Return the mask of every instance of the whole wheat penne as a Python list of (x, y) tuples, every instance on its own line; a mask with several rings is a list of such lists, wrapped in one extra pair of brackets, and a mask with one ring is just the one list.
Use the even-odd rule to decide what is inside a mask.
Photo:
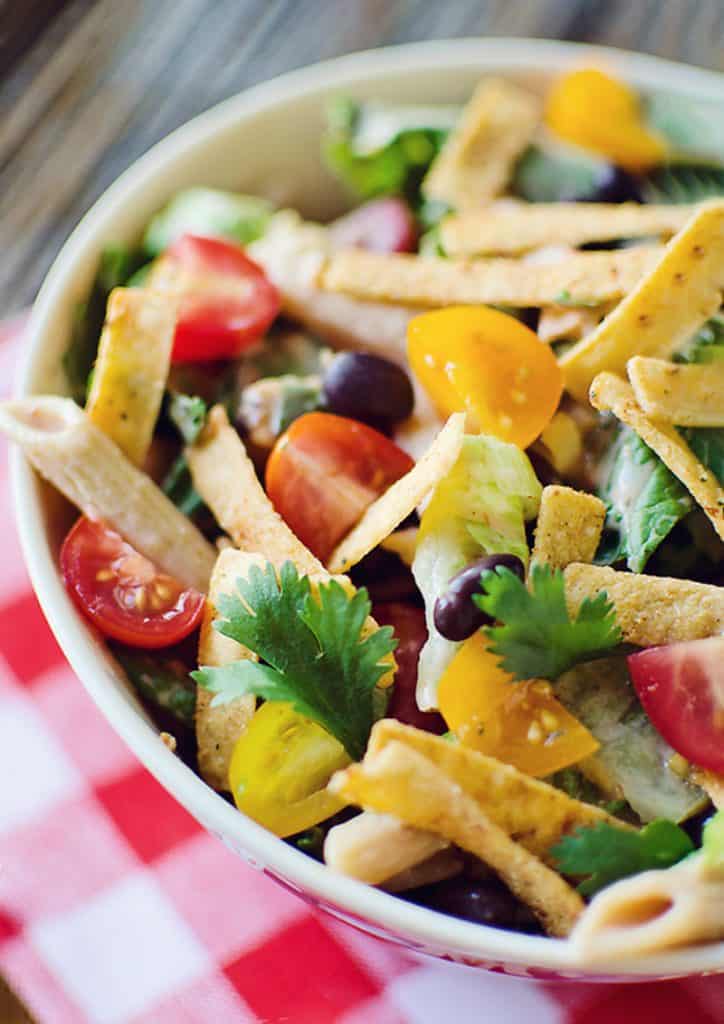
[(662, 236), (669, 237), (682, 228), (694, 211), (695, 206), (679, 205), (645, 205), (632, 203), (522, 203), (501, 208), (495, 205), (446, 217), (440, 224), (440, 239), (446, 255), (454, 258), (487, 255), (512, 255), (554, 244), (561, 244), (576, 247), (590, 242)]
[(202, 592), (206, 592), (216, 556), (215, 549), (163, 493), (153, 480), (130, 462), (118, 447), (72, 400), (55, 396), (36, 396), (0, 403), (0, 431), (20, 445), (34, 468), (87, 516), (101, 519), (162, 570)]
[(208, 414), (206, 425), (197, 442), (186, 451), (194, 486), (214, 514), (219, 523), (241, 549), (262, 554), (278, 567), (287, 560), (293, 561), (302, 574), (324, 573), (324, 567), (298, 539), (275, 510), (259, 483), (254, 467), (237, 432), (231, 427), (224, 408), (216, 405)]
[(424, 862), (438, 852), (448, 847), (449, 843), (438, 835), (413, 828), (391, 815), (365, 811), (360, 815), (330, 829), (325, 840), (324, 849), (325, 863), (333, 869), (341, 873), (373, 885), (378, 885)]
[(430, 168), (422, 186), (423, 193), (427, 199), (440, 201), (460, 210), (472, 208), (485, 203), (503, 191), (511, 175), (515, 162), (533, 137), (540, 119), (541, 103), (535, 95), (503, 79), (490, 78), (481, 81), (463, 112), (458, 123)]
[(617, 622), (622, 632), (624, 641), (643, 647), (708, 637), (724, 633), (724, 588), (686, 580), (616, 571), (607, 567), (571, 563), (564, 571), (567, 604), (571, 612), (577, 611), (583, 601), (605, 591), (615, 608)]
[(568, 935), (583, 908), (583, 901), (562, 877), (513, 839), (487, 815), (480, 804), (432, 761), (416, 750), (395, 740), (376, 752), (367, 754), (363, 763), (354, 765), (334, 775), (328, 788), (336, 794), (379, 812), (391, 814), (417, 828), (433, 832), (477, 856), (494, 870), (520, 900), (530, 906), (549, 934), (563, 937)]
[(604, 503), (593, 495), (557, 485), (550, 485), (543, 489), (535, 534), (531, 563), (544, 564), (561, 569), (572, 562), (591, 562), (599, 544), (606, 512)]
[(597, 895), (581, 916), (571, 935), (574, 950), (588, 962), (618, 960), (724, 938), (724, 876), (721, 871), (707, 869), (703, 855), (691, 856), (669, 869), (648, 871), (612, 884)]
[(724, 491), (713, 472), (702, 464), (676, 429), (663, 421), (651, 419), (637, 404), (632, 387), (614, 373), (601, 373), (593, 381), (590, 391), (590, 403), (599, 411), (611, 411), (622, 422), (631, 427), (685, 486), (706, 514), (720, 537), (724, 540)]
[(678, 364), (654, 358), (636, 356), (628, 361), (627, 372), (636, 400), (645, 413), (656, 419), (683, 426), (724, 427), (724, 362), (715, 362), (711, 364)]
[[(245, 695), (223, 704), (212, 707), (213, 695), (199, 685), (197, 692), (195, 719), (199, 769), (206, 782), (215, 789), (225, 791), (229, 789), (229, 765), (235, 744), (246, 728), (255, 711), (256, 699), (253, 695)], [(251, 565), (263, 566), (266, 560), (260, 555), (246, 553), (233, 548), (226, 548), (218, 556), (212, 575), (200, 633), (198, 659), (200, 665), (218, 667), (243, 659), (257, 660), (257, 656), (242, 645), (213, 628), (219, 596), (234, 592), (237, 579), (246, 577)]]
[(110, 294), (86, 411), (91, 421), (112, 438), (133, 463), (140, 466), (146, 457), (160, 409), (169, 370), (178, 305), (174, 298), (146, 289), (115, 288)]
[(468, 261), (425, 258), (407, 254), (385, 254), (355, 250), (343, 251), (329, 258), (320, 270), (319, 281), (322, 288), (376, 301), (431, 307), (462, 304), (489, 304), (513, 307), (544, 306), (563, 300), (572, 305), (598, 304), (620, 298), (635, 287), (640, 278), (657, 263), (661, 250), (655, 246), (640, 246), (620, 251), (582, 252), (554, 264), (539, 264), (504, 258)]
[(671, 239), (660, 259), (647, 269), (645, 275), (627, 291), (626, 297), (601, 324), (561, 358), (567, 390), (584, 402), (594, 377), (603, 370), (623, 374), (629, 358), (638, 355), (668, 358), (682, 346), (702, 324), (717, 312), (721, 305), (724, 288), (724, 200), (718, 199), (702, 204), (681, 231)]

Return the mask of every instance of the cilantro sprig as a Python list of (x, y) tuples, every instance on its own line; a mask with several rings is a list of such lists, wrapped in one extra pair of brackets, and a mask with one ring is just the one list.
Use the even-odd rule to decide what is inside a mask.
[(685, 831), (671, 821), (660, 819), (650, 823), (638, 832), (620, 829), (606, 822), (600, 822), (591, 827), (577, 829), (572, 835), (563, 838), (550, 852), (560, 872), (574, 876), (589, 876), (577, 887), (582, 895), (590, 896), (615, 881), (647, 870), (667, 868), (678, 862), (694, 850), (693, 843)]
[(616, 623), (614, 609), (605, 592), (584, 600), (574, 618), (570, 617), (566, 604), (563, 572), (536, 564), (531, 571), (530, 589), (511, 571), (502, 566), (483, 573), (481, 583), (483, 594), (473, 595), (477, 606), (501, 624), (485, 629), (493, 652), (499, 656), (502, 667), (519, 681), (537, 678), (555, 680), (576, 663), (603, 656), (620, 643), (623, 636)]
[(370, 603), (364, 587), (350, 595), (336, 580), (321, 584), (313, 595), (308, 577), (299, 575), (293, 563), (286, 562), (278, 574), (272, 565), (251, 568), (247, 579), (237, 579), (235, 595), (219, 598), (218, 609), (222, 617), (213, 624), (215, 629), (252, 650), (265, 664), (243, 659), (220, 668), (203, 667), (193, 675), (197, 682), (217, 695), (213, 703), (224, 703), (251, 692), (267, 700), (290, 701), (300, 713), (319, 723), (341, 742), (353, 760), (361, 759), (380, 704), (375, 692), (378, 683), (391, 666), (385, 660), (397, 646), (391, 627), (383, 627), (363, 638), (362, 628), (370, 612)]

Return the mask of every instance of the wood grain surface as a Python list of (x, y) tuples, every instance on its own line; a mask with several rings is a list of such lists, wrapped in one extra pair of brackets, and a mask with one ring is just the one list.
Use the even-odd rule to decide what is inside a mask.
[(421, 0), (75, 0), (0, 0), (0, 315), (15, 311), (30, 303), (48, 267), (69, 232), (102, 191), (139, 155), (185, 120), (251, 84), (314, 61), (370, 47), (438, 37), (523, 35), (603, 43), (648, 52), (724, 70), (724, 2), (720, 0)]

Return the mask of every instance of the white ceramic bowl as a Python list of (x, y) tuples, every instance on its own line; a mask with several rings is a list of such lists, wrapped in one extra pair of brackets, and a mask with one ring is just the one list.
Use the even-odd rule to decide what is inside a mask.
[[(60, 252), (42, 288), (34, 308), (18, 383), (19, 394), (65, 391), (59, 360), (67, 342), (74, 305), (87, 294), (104, 243), (136, 240), (151, 215), (177, 190), (197, 184), (261, 193), (296, 206), (309, 216), (324, 218), (341, 210), (344, 196), (319, 161), (319, 141), (326, 99), (341, 92), (399, 102), (463, 102), (481, 75), (491, 72), (513, 77), (539, 89), (565, 68), (592, 62), (606, 66), (644, 90), (670, 89), (700, 98), (724, 100), (724, 76), (635, 54), (545, 41), (499, 39), (423, 43), (356, 54), (284, 75), (227, 101), (173, 133), (130, 167), (90, 210)], [(238, 854), (312, 902), (370, 932), (437, 956), (516, 974), (605, 980), (656, 978), (724, 970), (724, 943), (633, 961), (624, 960), (590, 969), (576, 961), (566, 942), (522, 935), (477, 925), (421, 908), (331, 872), (240, 814), (163, 746), (111, 659), (75, 609), (64, 588), (57, 569), (58, 545), (70, 520), (70, 511), (39, 481), (16, 451), (11, 459), (15, 506), (25, 556), (42, 608), (72, 666), (101, 710), (147, 768), (190, 813)]]

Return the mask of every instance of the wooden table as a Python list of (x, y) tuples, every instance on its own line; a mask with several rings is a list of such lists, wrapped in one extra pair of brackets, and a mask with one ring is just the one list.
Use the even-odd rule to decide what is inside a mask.
[[(163, 136), (194, 115), (251, 84), (296, 67), (357, 50), (415, 40), (483, 35), (544, 37), (599, 43), (652, 53), (724, 71), (724, 0), (70, 0), (0, 0), (0, 315), (15, 312), (30, 303), (58, 249), (81, 216), (122, 170)], [(13, 1016), (0, 978), (0, 1021), (28, 1020), (19, 1008)]]

